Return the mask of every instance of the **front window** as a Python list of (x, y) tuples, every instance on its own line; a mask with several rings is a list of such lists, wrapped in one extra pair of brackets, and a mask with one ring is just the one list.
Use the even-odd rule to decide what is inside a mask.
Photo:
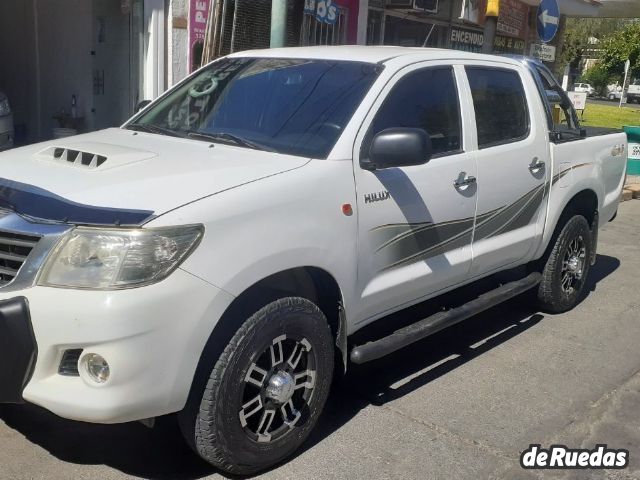
[(357, 62), (322, 60), (263, 58), (225, 58), (212, 64), (181, 85), (125, 128), (216, 142), (233, 144), (238, 146), (313, 158), (326, 158), (380, 71), (380, 66)]
[(371, 142), (375, 135), (389, 128), (416, 128), (425, 130), (431, 138), (433, 152), (434, 156), (461, 152), (462, 124), (455, 79), (452, 67), (438, 67), (418, 70), (407, 74), (394, 86), (375, 117), (363, 143), (362, 150), (363, 158), (367, 157)]

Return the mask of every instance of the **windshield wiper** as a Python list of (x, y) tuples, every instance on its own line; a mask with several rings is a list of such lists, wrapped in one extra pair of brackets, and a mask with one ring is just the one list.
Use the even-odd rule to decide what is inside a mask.
[(126, 126), (126, 129), (145, 132), (150, 133), (184, 138), (185, 137), (178, 132), (167, 128), (152, 124), (137, 123), (133, 123)]
[(210, 133), (199, 131), (190, 131), (185, 134), (190, 138), (201, 140), (216, 142), (230, 143), (239, 146), (258, 150), (262, 150), (270, 152), (276, 152), (273, 148), (244, 138), (233, 134), (223, 132), (217, 133)]

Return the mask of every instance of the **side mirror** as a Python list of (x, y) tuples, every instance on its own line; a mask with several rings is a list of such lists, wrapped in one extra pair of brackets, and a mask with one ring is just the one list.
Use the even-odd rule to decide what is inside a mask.
[(432, 153), (432, 145), (430, 137), (426, 131), (422, 129), (412, 128), (390, 128), (379, 133), (373, 138), (369, 153), (369, 161), (362, 165), (365, 169), (372, 170), (399, 167), (421, 165), (426, 163), (430, 160)]
[(143, 109), (151, 103), (153, 102), (150, 100), (141, 100), (136, 106), (135, 113), (137, 113)]
[(547, 99), (547, 100), (551, 105), (560, 104), (562, 103), (562, 99), (560, 95), (556, 92), (552, 90), (547, 90), (545, 91)]

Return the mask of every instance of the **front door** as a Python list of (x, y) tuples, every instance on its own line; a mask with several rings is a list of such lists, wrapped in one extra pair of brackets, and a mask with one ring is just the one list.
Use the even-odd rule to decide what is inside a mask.
[(503, 67), (487, 66), (480, 64), (465, 66), (474, 108), (477, 137), (478, 193), (478, 220), (474, 234), (472, 276), (482, 275), (515, 264), (520, 264), (529, 260), (542, 235), (546, 213), (547, 183), (550, 169), (547, 122), (537, 98), (526, 98), (538, 93), (530, 75), (525, 75), (521, 68), (507, 65)]
[[(471, 244), (476, 206), (476, 163), (473, 152), (465, 152), (466, 139), (463, 119), (469, 115), (467, 102), (459, 102), (459, 84), (452, 65), (437, 65), (430, 63), (409, 67), (398, 74), (384, 89), (358, 135), (354, 148), (354, 163), (359, 221), (358, 288), (360, 299), (357, 322), (362, 322), (387, 313), (388, 305), (403, 306), (466, 279), (471, 263)], [(359, 160), (367, 158), (370, 144), (374, 135), (386, 129), (396, 127), (422, 128), (431, 136), (434, 156), (424, 165), (371, 171), (361, 168)]]

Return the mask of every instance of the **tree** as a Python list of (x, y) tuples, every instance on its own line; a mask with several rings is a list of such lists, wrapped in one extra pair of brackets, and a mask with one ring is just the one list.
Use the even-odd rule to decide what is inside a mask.
[(598, 95), (606, 95), (606, 88), (612, 80), (612, 76), (606, 67), (602, 63), (598, 63), (587, 70), (582, 77), (583, 81), (590, 84), (596, 91)]
[(627, 24), (625, 27), (608, 36), (602, 43), (603, 54), (601, 62), (603, 67), (608, 71), (610, 75), (622, 82), (624, 74), (624, 68), (625, 62), (629, 59), (631, 64), (630, 71), (631, 78), (636, 78), (640, 77), (640, 21), (636, 20)]
[(593, 46), (589, 44), (590, 38), (595, 38), (600, 41), (620, 30), (630, 23), (631, 21), (627, 19), (585, 18), (567, 18), (563, 37), (560, 48), (559, 59), (556, 64), (559, 71), (555, 73), (561, 74), (564, 68), (568, 63), (574, 72), (579, 69), (585, 51), (588, 47)]

